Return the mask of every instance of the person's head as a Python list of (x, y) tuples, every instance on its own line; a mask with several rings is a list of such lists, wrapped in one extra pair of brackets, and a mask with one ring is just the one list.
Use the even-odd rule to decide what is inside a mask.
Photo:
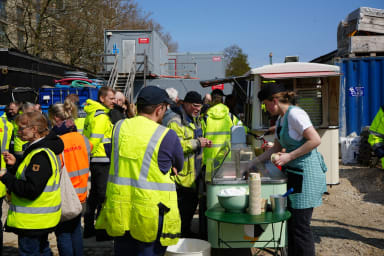
[(22, 140), (32, 142), (42, 137), (46, 136), (49, 132), (47, 120), (43, 114), (39, 112), (26, 112), (16, 117), (16, 123), (18, 126), (18, 135)]
[(126, 99), (123, 93), (119, 91), (116, 91), (115, 96), (115, 98), (116, 104), (122, 107), (124, 106)]
[(229, 94), (231, 95), (227, 95), (225, 98), (225, 103), (224, 103), (229, 109), (233, 109), (235, 107), (236, 103), (236, 96), (233, 94)]
[(12, 117), (16, 116), (19, 112), (21, 104), (18, 102), (11, 102), (7, 107), (7, 114), (8, 114)]
[(292, 91), (288, 91), (283, 85), (277, 84), (268, 84), (264, 86), (261, 89), (258, 94), (258, 98), (261, 103), (264, 103), (267, 110), (272, 116), (281, 114), (281, 110), (283, 105), (289, 105), (294, 104), (296, 94)]
[(183, 107), (185, 111), (187, 114), (188, 115), (192, 117), (198, 117), (200, 113), (200, 111), (202, 107), (202, 103), (203, 103), (201, 95), (198, 92), (194, 91), (189, 91), (186, 95), (183, 101)]
[(211, 92), (212, 100), (212, 105), (218, 104), (219, 103), (223, 103), (223, 99), (224, 95), (223, 91), (219, 89), (215, 89)]
[(70, 94), (66, 97), (65, 101), (69, 101), (73, 102), (76, 106), (79, 106), (80, 100), (78, 95), (76, 94)]
[(206, 93), (203, 99), (203, 103), (204, 105), (207, 104), (211, 104), (212, 100), (212, 98), (211, 94), (207, 93)]
[(167, 88), (165, 89), (172, 101), (177, 104), (179, 100), (178, 95), (178, 91), (176, 89), (172, 88)]
[(65, 104), (57, 103), (55, 104), (50, 107), (48, 111), (49, 118), (53, 125), (57, 126), (61, 126), (61, 124), (65, 121), (69, 119), (75, 119), (77, 115), (77, 108), (73, 102), (68, 100), (63, 103)]
[(156, 122), (161, 123), (162, 120), (167, 109), (168, 105), (172, 104), (172, 101), (165, 90), (155, 86), (147, 86), (142, 89), (139, 93), (137, 100), (137, 107), (138, 115), (145, 116)]
[(30, 102), (25, 102), (23, 103), (21, 108), (23, 113), (34, 112), (36, 111), (35, 104), (34, 104)]
[(107, 87), (105, 86), (99, 89), (98, 95), (98, 99), (103, 105), (109, 109), (113, 109), (113, 105), (115, 104), (115, 92), (111, 87)]

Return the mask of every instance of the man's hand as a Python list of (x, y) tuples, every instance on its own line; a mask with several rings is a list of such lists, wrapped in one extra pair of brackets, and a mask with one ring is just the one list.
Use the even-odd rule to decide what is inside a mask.
[(172, 169), (173, 175), (177, 176), (178, 175), (178, 171), (177, 171), (176, 167), (172, 167)]
[(200, 145), (202, 148), (207, 147), (211, 147), (212, 145), (212, 141), (209, 140), (203, 137), (199, 137), (198, 139), (200, 143)]

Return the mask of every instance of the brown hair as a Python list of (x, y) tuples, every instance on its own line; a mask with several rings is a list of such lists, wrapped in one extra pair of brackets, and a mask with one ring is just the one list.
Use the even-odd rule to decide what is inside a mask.
[(38, 112), (28, 112), (17, 116), (15, 121), (17, 125), (24, 124), (25, 124), (30, 127), (35, 126), (37, 127), (37, 132), (42, 136), (46, 136), (49, 132), (47, 119), (46, 118), (42, 113)]
[(108, 92), (110, 91), (115, 94), (115, 90), (114, 89), (110, 87), (104, 86), (105, 87), (101, 87), (98, 92), (98, 99), (100, 102), (100, 98), (103, 97), (103, 98), (107, 96)]
[(275, 94), (274, 94), (267, 100), (272, 100), (274, 98), (278, 99), (278, 101), (285, 104), (289, 104), (296, 105), (296, 93), (292, 91), (287, 91), (283, 92), (279, 92)]

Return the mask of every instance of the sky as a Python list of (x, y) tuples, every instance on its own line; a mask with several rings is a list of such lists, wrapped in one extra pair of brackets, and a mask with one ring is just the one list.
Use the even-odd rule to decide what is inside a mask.
[(306, 62), (337, 49), (337, 26), (350, 13), (360, 7), (368, 7), (384, 9), (384, 0), (188, 0), (138, 0), (139, 7), (147, 13), (151, 13), (151, 17), (163, 27), (164, 31), (170, 33), (174, 41), (178, 43), (178, 52), (219, 52), (234, 44), (238, 45), (248, 57), (249, 65), (253, 68), (269, 64), (269, 53), (272, 52), (272, 63), (284, 62), (285, 56), (299, 56), (300, 61)]

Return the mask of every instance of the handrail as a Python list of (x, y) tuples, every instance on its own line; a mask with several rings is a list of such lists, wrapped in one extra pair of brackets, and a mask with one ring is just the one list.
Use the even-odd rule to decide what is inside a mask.
[(118, 56), (116, 53), (115, 58), (115, 60), (112, 68), (111, 71), (107, 84), (108, 87), (110, 87), (114, 88), (117, 80), (118, 73), (117, 66), (118, 60)]
[(131, 66), (131, 69), (129, 73), (129, 77), (127, 78), (126, 83), (124, 90), (124, 95), (128, 98), (130, 103), (133, 103), (134, 85), (134, 81), (136, 73), (136, 63), (134, 59), (133, 62)]

